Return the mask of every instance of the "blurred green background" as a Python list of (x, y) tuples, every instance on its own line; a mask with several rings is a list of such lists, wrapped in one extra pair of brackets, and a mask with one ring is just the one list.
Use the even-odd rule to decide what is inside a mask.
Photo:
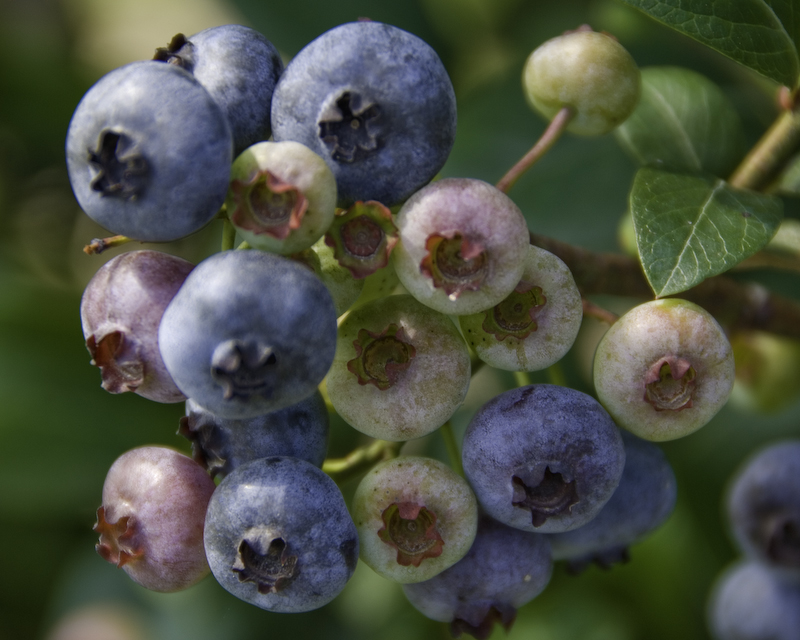
[[(544, 40), (584, 23), (615, 34), (641, 65), (688, 65), (719, 83), (739, 110), (751, 145), (775, 116), (774, 87), (718, 55), (650, 21), (614, 0), (398, 0), (394, 2), (303, 0), (0, 0), (0, 439), (4, 461), (0, 473), (0, 637), (9, 640), (46, 637), (65, 617), (85, 614), (98, 625), (105, 620), (118, 628), (118, 637), (105, 630), (96, 637), (212, 640), (300, 635), (317, 638), (392, 639), (449, 637), (445, 625), (427, 621), (407, 604), (399, 586), (382, 580), (362, 564), (341, 597), (317, 612), (299, 615), (270, 614), (235, 600), (210, 578), (184, 593), (165, 595), (146, 592), (95, 554), (92, 528), (106, 471), (116, 457), (133, 446), (160, 443), (188, 450), (187, 443), (175, 435), (182, 405), (156, 405), (136, 396), (107, 394), (83, 344), (78, 311), (82, 289), (100, 265), (118, 251), (90, 258), (80, 251), (84, 243), (104, 233), (79, 211), (70, 191), (63, 158), (63, 143), (69, 119), (82, 94), (104, 73), (131, 60), (148, 58), (177, 32), (191, 34), (210, 26), (234, 22), (257, 27), (288, 59), (322, 31), (362, 16), (394, 24), (419, 35), (437, 50), (451, 74), (458, 95), (459, 125), (455, 148), (442, 174), (496, 181), (533, 143), (545, 125), (525, 104), (520, 87), (521, 68), (528, 53)], [(789, 392), (767, 413), (756, 411), (742, 388), (713, 422), (692, 436), (663, 445), (679, 480), (679, 503), (671, 519), (652, 537), (632, 549), (632, 562), (608, 572), (593, 568), (576, 578), (557, 567), (548, 590), (521, 611), (508, 637), (532, 640), (706, 638), (705, 602), (716, 575), (735, 558), (720, 504), (728, 478), (752, 450), (779, 437), (800, 436), (800, 403)], [(635, 168), (609, 135), (592, 140), (568, 136), (509, 193), (524, 211), (532, 230), (597, 250), (617, 251), (617, 230)], [(590, 392), (590, 355), (604, 327), (590, 318), (563, 366), (569, 385)], [(474, 380), (466, 405), (453, 420), (459, 436), (475, 408), (514, 382), (511, 376), (484, 369)], [(197, 235), (161, 249), (198, 261), (218, 247), (221, 229), (214, 223)], [(330, 454), (340, 456), (361, 441), (348, 426), (335, 422)], [(800, 296), (796, 277), (762, 272), (757, 277), (783, 294)], [(444, 457), (444, 448), (437, 434), (407, 445), (407, 450)], [(596, 300), (619, 313), (638, 301), (606, 298)], [(797, 217), (797, 205), (787, 202), (788, 215)], [(351, 481), (342, 487), (347, 496), (355, 487)], [(92, 640), (85, 628), (78, 637)]]

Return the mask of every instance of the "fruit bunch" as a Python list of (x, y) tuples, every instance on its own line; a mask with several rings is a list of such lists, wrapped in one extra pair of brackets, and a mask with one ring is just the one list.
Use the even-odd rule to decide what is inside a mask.
[[(360, 558), (378, 574), (401, 584), (410, 602), (426, 616), (485, 639), (496, 621), (509, 628), (516, 610), (544, 590), (556, 559), (578, 571), (592, 561), (604, 567), (627, 558), (627, 549), (665, 521), (675, 504), (676, 478), (656, 442), (682, 437), (705, 425), (727, 400), (734, 382), (733, 353), (724, 331), (710, 313), (686, 299), (658, 300), (638, 306), (614, 322), (596, 349), (594, 377), (597, 398), (559, 384), (525, 384), (527, 373), (554, 367), (575, 342), (587, 306), (565, 261), (532, 243), (523, 214), (506, 192), (532, 161), (525, 159), (495, 186), (474, 178), (436, 178), (455, 143), (456, 95), (440, 58), (424, 41), (396, 27), (366, 20), (334, 27), (307, 45), (285, 67), (272, 44), (252, 29), (230, 25), (175, 38), (151, 60), (131, 63), (106, 75), (86, 95), (75, 110), (67, 138), (67, 161), (73, 192), (84, 211), (116, 236), (94, 246), (179, 239), (221, 217), (224, 249), (195, 266), (162, 252), (130, 250), (101, 267), (85, 291), (80, 311), (87, 346), (109, 392), (131, 391), (157, 402), (187, 402), (179, 432), (191, 441), (193, 460), (168, 448), (148, 447), (125, 453), (110, 470), (97, 518), (98, 552), (144, 586), (161, 592), (184, 589), (211, 573), (228, 592), (263, 609), (298, 613), (324, 606), (342, 591)], [(641, 93), (641, 74), (627, 51), (609, 35), (582, 28), (549, 41), (532, 53), (524, 69), (523, 87), (530, 104), (551, 121), (547, 136), (607, 134), (631, 116)], [(448, 421), (465, 400), (474, 372), (483, 365), (517, 373), (522, 385), (499, 394), (476, 411), (459, 450)], [(374, 441), (341, 460), (326, 460), (330, 411)], [(453, 452), (449, 466), (428, 456), (397, 455), (401, 444), (439, 430)], [(334, 480), (341, 471), (363, 474), (350, 506)]]

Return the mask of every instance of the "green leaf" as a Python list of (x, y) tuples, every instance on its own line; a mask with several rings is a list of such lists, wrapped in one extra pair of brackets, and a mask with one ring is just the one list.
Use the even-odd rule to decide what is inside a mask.
[(799, 10), (791, 0), (623, 0), (627, 4), (642, 11), (658, 21), (706, 45), (765, 76), (789, 87), (794, 87), (800, 74), (800, 60), (798, 56), (798, 34)]
[(720, 274), (764, 247), (775, 233), (782, 217), (782, 200), (750, 191), (735, 190), (721, 180), (713, 177), (678, 174), (643, 167), (636, 175), (630, 197), (638, 248), (645, 274), (657, 297), (680, 293), (698, 284), (708, 277)]
[(650, 67), (642, 70), (642, 94), (636, 110), (615, 132), (617, 142), (641, 164), (670, 170), (697, 173), (705, 172), (723, 177), (734, 169), (744, 152), (744, 136), (738, 114), (719, 87), (700, 73), (678, 67)]

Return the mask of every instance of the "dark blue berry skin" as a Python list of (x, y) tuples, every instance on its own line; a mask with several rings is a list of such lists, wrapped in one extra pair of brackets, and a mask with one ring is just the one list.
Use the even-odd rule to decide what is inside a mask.
[(212, 496), (206, 516), (204, 534), (206, 553), (212, 573), (222, 586), (232, 594), (254, 605), (275, 612), (301, 612), (318, 608), (328, 603), (343, 589), (356, 567), (359, 550), (357, 532), (338, 487), (326, 474), (309, 462), (289, 457), (272, 457), (253, 461), (239, 467), (222, 481)]
[(677, 485), (674, 473), (665, 455), (657, 445), (639, 438), (625, 431), (621, 431), (625, 449), (625, 464), (619, 485), (608, 502), (591, 521), (579, 528), (549, 536), (555, 560), (568, 560), (571, 569), (576, 573), (593, 561), (605, 569), (616, 562), (628, 560), (628, 546), (640, 540), (663, 523), (674, 509), (677, 493)]
[(78, 105), (69, 126), (66, 142), (67, 165), (72, 188), (78, 202), (87, 215), (109, 231), (143, 241), (165, 242), (181, 238), (201, 228), (214, 217), (224, 202), (227, 192), (232, 154), (231, 132), (225, 116), (207, 91), (187, 72), (175, 66), (146, 61), (126, 65), (107, 74), (89, 90)]
[(620, 432), (601, 405), (590, 396), (569, 388), (552, 385), (532, 385), (507, 391), (488, 402), (475, 414), (465, 433), (462, 453), (464, 470), (480, 504), (489, 515), (510, 526), (541, 533), (555, 533), (577, 528), (595, 517), (619, 484), (625, 460), (625, 452)]
[(800, 640), (800, 582), (788, 579), (758, 561), (744, 561), (727, 570), (719, 579), (712, 593), (709, 604), (709, 624), (713, 637), (717, 640)]
[(733, 479), (727, 503), (733, 535), (744, 553), (771, 566), (800, 578), (800, 440), (790, 440), (774, 444), (763, 450), (746, 462)]
[(289, 259), (255, 250), (222, 252), (206, 259), (194, 269), (165, 311), (159, 329), (159, 346), (166, 367), (179, 389), (204, 408), (221, 417), (239, 419), (250, 418), (290, 406), (312, 395), (332, 364), (336, 342), (336, 314), (331, 296), (320, 280), (304, 266)]
[(336, 178), (340, 206), (348, 206), (356, 201), (376, 200), (388, 206), (402, 201), (431, 180), (444, 164), (453, 145), (456, 127), (456, 102), (451, 82), (441, 61), (432, 48), (415, 36), (395, 27), (377, 22), (364, 21), (341, 25), (323, 34), (306, 46), (287, 66), (275, 90), (272, 106), (272, 128), (275, 141), (294, 140), (307, 146), (326, 160)]
[(221, 418), (204, 409), (191, 399), (186, 402), (186, 416), (182, 418), (179, 433), (191, 440), (193, 458), (211, 473), (212, 477), (223, 478), (240, 465), (255, 459), (273, 456), (290, 456), (299, 458), (321, 467), (327, 453), (329, 418), (325, 401), (317, 390), (308, 398), (286, 408), (245, 420), (235, 420)]
[(199, 81), (221, 108), (228, 120), (233, 134), (234, 156), (238, 156), (246, 148), (259, 141), (267, 140), (271, 134), (270, 119), (271, 102), (274, 89), (284, 67), (280, 55), (275, 46), (256, 30), (240, 25), (224, 25), (204, 30), (186, 39), (177, 36), (168, 48), (157, 50), (156, 58), (181, 66), (191, 73)]
[(467, 632), (477, 638), (488, 638), (496, 621), (508, 629), (513, 622), (517, 609), (535, 598), (548, 584), (552, 571), (552, 559), (547, 536), (527, 532), (506, 526), (484, 515), (479, 521), (476, 538), (468, 554), (454, 565), (427, 581), (403, 585), (403, 591), (413, 606), (426, 616), (436, 621), (449, 622), (454, 636)]

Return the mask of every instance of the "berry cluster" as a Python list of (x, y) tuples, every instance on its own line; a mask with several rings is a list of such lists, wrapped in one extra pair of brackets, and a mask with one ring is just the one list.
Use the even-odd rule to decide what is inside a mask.
[[(681, 437), (704, 425), (726, 401), (733, 379), (732, 349), (711, 315), (685, 300), (642, 304), (615, 323), (598, 348), (594, 372), (598, 398), (555, 384), (524, 385), (489, 400), (474, 416), (452, 468), (428, 457), (396, 456), (398, 444), (442, 429), (463, 402), (476, 366), (531, 373), (552, 366), (570, 350), (582, 321), (584, 303), (567, 266), (552, 253), (531, 245), (524, 216), (503, 189), (472, 178), (435, 179), (451, 151), (456, 131), (455, 93), (438, 55), (420, 39), (391, 25), (362, 21), (339, 26), (315, 39), (284, 68), (274, 47), (254, 30), (231, 25), (175, 38), (150, 61), (134, 62), (103, 77), (78, 104), (67, 138), (67, 161), (74, 193), (86, 213), (112, 232), (141, 241), (168, 241), (192, 233), (219, 215), (226, 226), (223, 251), (194, 266), (153, 250), (127, 252), (101, 268), (84, 293), (81, 311), (86, 344), (109, 392), (133, 391), (156, 402), (187, 402), (180, 432), (191, 440), (194, 460), (166, 448), (142, 448), (123, 455), (109, 473), (98, 513), (99, 552), (145, 586), (162, 592), (187, 588), (210, 570), (226, 591), (270, 611), (301, 612), (324, 606), (344, 588), (360, 558), (380, 575), (403, 584), (408, 600), (424, 614), (482, 639), (546, 587), (555, 557), (578, 569), (592, 560), (604, 565), (626, 558), (627, 548), (665, 521), (675, 502), (675, 477), (655, 441)], [(580, 29), (548, 42), (530, 56), (523, 83), (531, 104), (549, 117), (565, 117), (581, 135), (603, 134), (627, 118), (639, 97), (639, 71), (628, 53), (610, 36)], [(351, 427), (378, 440), (363, 457), (376, 464), (361, 480), (349, 509), (326, 464), (328, 402)]]

